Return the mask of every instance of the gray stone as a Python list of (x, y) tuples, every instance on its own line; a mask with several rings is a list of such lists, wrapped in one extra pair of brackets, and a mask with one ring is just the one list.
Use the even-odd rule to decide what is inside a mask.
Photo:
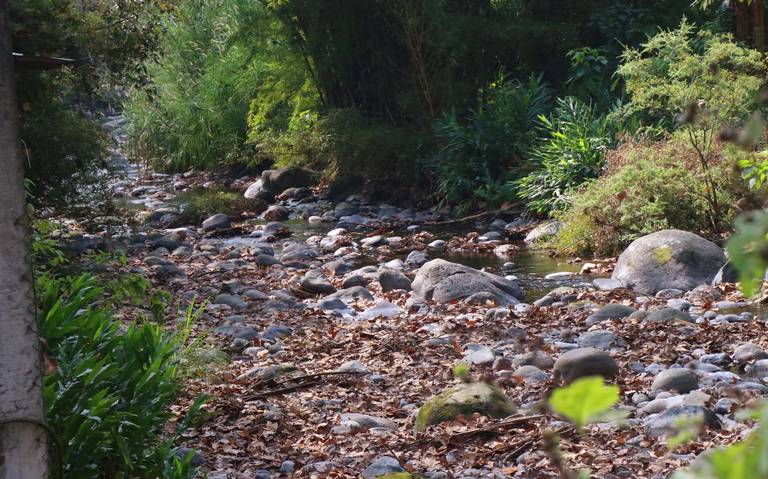
[(257, 265), (264, 266), (271, 266), (275, 265), (280, 264), (279, 260), (273, 256), (261, 253), (253, 260)]
[(409, 278), (400, 272), (388, 269), (383, 269), (379, 274), (378, 280), (381, 286), (383, 292), (387, 292), (395, 290), (400, 290), (411, 291), (411, 282)]
[(554, 361), (547, 353), (537, 350), (515, 356), (513, 362), (517, 366), (531, 365), (543, 370), (548, 370), (552, 368), (554, 364)]
[(578, 378), (586, 376), (597, 375), (602, 376), (607, 379), (611, 379), (618, 374), (619, 368), (615, 360), (609, 355), (603, 351), (595, 348), (579, 348), (567, 352), (561, 355), (554, 364), (554, 371), (556, 378), (560, 379), (568, 383)]
[(335, 260), (324, 264), (323, 268), (329, 271), (335, 276), (341, 276), (353, 270), (352, 264), (351, 265), (340, 259), (341, 260)]
[(380, 476), (401, 472), (405, 472), (396, 459), (390, 456), (383, 456), (374, 460), (366, 469), (361, 472), (364, 479), (374, 479)]
[(524, 241), (529, 244), (550, 238), (558, 233), (562, 228), (562, 222), (552, 220), (541, 224), (532, 229), (525, 237)]
[(637, 239), (620, 255), (614, 270), (612, 277), (626, 284), (629, 288), (645, 294), (653, 294), (664, 289), (671, 288), (690, 290), (701, 284), (709, 284), (726, 261), (723, 250), (713, 243), (692, 233), (678, 230), (663, 230)]
[(656, 376), (651, 387), (652, 392), (669, 391), (675, 391), (679, 393), (684, 394), (699, 388), (699, 382), (698, 377), (694, 371), (686, 368), (675, 368), (663, 371)]
[(424, 253), (418, 250), (414, 250), (409, 253), (406, 259), (404, 264), (409, 267), (414, 268), (419, 267), (429, 261), (429, 257)]
[(339, 417), (343, 421), (351, 421), (358, 424), (361, 429), (379, 428), (392, 430), (397, 429), (397, 424), (391, 420), (365, 414), (355, 413), (344, 413)]
[(356, 373), (368, 373), (368, 370), (364, 364), (357, 360), (351, 360), (344, 363), (338, 368), (336, 370), (337, 372)]
[(595, 330), (583, 333), (577, 340), (579, 347), (591, 347), (604, 350), (619, 349), (623, 349), (627, 347), (626, 341), (622, 338), (607, 330)]
[(418, 271), (412, 285), (415, 295), (422, 298), (444, 303), (459, 299), (463, 299), (479, 292), (488, 292), (493, 294), (498, 305), (518, 304), (523, 292), (516, 283), (495, 275), (441, 259), (434, 259), (423, 265)]
[(589, 316), (586, 321), (586, 326), (591, 326), (600, 322), (604, 321), (622, 319), (627, 317), (637, 311), (636, 309), (625, 305), (615, 303), (611, 303), (605, 305), (597, 311)]
[(525, 365), (516, 369), (511, 375), (514, 378), (519, 378), (528, 383), (541, 383), (549, 381), (549, 375), (540, 369), (532, 365)]
[(493, 363), (496, 356), (492, 349), (484, 345), (474, 343), (465, 344), (465, 354), (463, 360), (470, 364), (479, 365), (485, 365)]
[(293, 331), (289, 326), (279, 325), (270, 325), (264, 332), (260, 334), (260, 338), (269, 341), (276, 341), (285, 337), (292, 335)]
[(435, 240), (433, 241), (427, 245), (428, 250), (433, 251), (443, 251), (447, 248), (447, 243), (443, 240)]
[(458, 384), (429, 399), (419, 410), (416, 419), (414, 428), (417, 433), (425, 430), (428, 426), (455, 419), (460, 416), (468, 417), (475, 413), (494, 418), (503, 418), (509, 416), (515, 412), (515, 407), (510, 398), (496, 386), (485, 382), (471, 382)]
[(224, 304), (228, 305), (237, 310), (241, 310), (247, 308), (247, 303), (237, 296), (228, 294), (220, 294), (215, 297), (214, 302), (216, 304)]
[(713, 429), (720, 429), (720, 422), (716, 415), (709, 409), (699, 406), (673, 406), (662, 413), (646, 418), (643, 423), (646, 435), (652, 437), (656, 437), (673, 435), (679, 433), (680, 423), (698, 423)]
[(752, 343), (745, 343), (735, 347), (733, 355), (733, 359), (736, 363), (745, 364), (756, 360), (760, 360), (768, 358), (768, 353), (758, 346)]
[(404, 312), (402, 308), (390, 302), (383, 300), (377, 300), (372, 307), (358, 313), (357, 317), (361, 320), (367, 320), (379, 317), (387, 318), (396, 316)]
[(337, 290), (328, 280), (327, 281), (319, 270), (310, 270), (305, 275), (300, 282), (300, 286), (305, 290), (311, 294), (325, 295), (335, 293)]
[(595, 288), (602, 291), (607, 291), (624, 288), (623, 282), (612, 278), (595, 278), (592, 283)]
[(652, 322), (675, 322), (680, 321), (693, 323), (693, 318), (686, 312), (668, 307), (650, 312), (645, 318), (645, 321)]
[(240, 324), (231, 324), (219, 326), (214, 329), (214, 333), (235, 338), (241, 338), (246, 340), (250, 340), (259, 336), (258, 332), (254, 328)]
[(231, 227), (231, 222), (229, 217), (225, 214), (220, 213), (212, 216), (203, 221), (202, 226), (204, 230), (208, 231), (220, 229), (227, 229)]
[(338, 298), (348, 304), (359, 300), (370, 301), (374, 299), (373, 295), (365, 288), (361, 286), (353, 286), (355, 287), (346, 288), (338, 291), (328, 296), (326, 299)]
[(375, 235), (375, 236), (363, 238), (360, 242), (362, 246), (370, 248), (374, 248), (386, 244), (386, 240), (384, 236), (380, 235)]

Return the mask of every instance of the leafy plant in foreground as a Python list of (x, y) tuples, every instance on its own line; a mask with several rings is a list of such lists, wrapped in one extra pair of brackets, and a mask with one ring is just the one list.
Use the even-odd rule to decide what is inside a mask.
[(550, 407), (557, 413), (571, 421), (577, 428), (581, 428), (587, 424), (603, 417), (619, 400), (619, 387), (614, 385), (606, 385), (603, 378), (598, 376), (579, 378), (567, 387), (556, 389), (549, 400)]
[[(42, 274), (38, 279), (40, 309), (38, 319), (40, 336), (46, 341), (49, 355), (55, 363), (55, 371), (44, 378), (44, 402), (48, 421), (60, 442), (66, 445), (61, 458), (66, 476), (75, 478), (162, 477), (186, 477), (176, 473), (193, 470), (188, 466), (191, 458), (173, 459), (172, 444), (176, 435), (164, 439), (163, 429), (170, 416), (168, 407), (178, 394), (178, 356), (182, 346), (178, 338), (167, 334), (160, 326), (152, 323), (124, 326), (112, 319), (110, 310), (104, 307), (102, 299), (105, 293), (96, 277), (85, 275), (74, 278), (53, 278)], [(198, 400), (186, 417), (191, 420), (202, 404)]]

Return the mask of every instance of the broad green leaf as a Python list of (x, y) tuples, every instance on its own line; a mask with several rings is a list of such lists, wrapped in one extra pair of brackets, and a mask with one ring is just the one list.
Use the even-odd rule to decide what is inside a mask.
[(742, 291), (746, 296), (751, 296), (758, 292), (763, 281), (768, 264), (768, 213), (762, 212), (755, 212), (738, 217), (735, 222), (736, 234), (730, 238), (726, 244), (726, 248), (731, 261), (738, 273)]
[(549, 400), (550, 407), (557, 413), (573, 422), (577, 427), (581, 427), (610, 410), (619, 400), (619, 386), (605, 384), (603, 378), (598, 376), (592, 376), (578, 379), (566, 387), (556, 389)]

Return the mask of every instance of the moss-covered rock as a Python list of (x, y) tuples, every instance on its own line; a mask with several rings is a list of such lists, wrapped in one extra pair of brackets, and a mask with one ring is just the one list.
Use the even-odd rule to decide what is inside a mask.
[(479, 413), (494, 418), (501, 418), (509, 416), (515, 412), (515, 407), (510, 398), (496, 386), (482, 382), (463, 383), (450, 388), (428, 400), (419, 410), (415, 424), (415, 432), (424, 431), (428, 426), (455, 419), (460, 416), (469, 416), (475, 413)]

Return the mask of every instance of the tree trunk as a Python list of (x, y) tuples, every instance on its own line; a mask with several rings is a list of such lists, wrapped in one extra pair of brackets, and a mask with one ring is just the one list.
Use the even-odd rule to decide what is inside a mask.
[(18, 137), (14, 69), (11, 46), (7, 0), (0, 0), (0, 332), (0, 427), (0, 479), (31, 479), (48, 478), (47, 431), (40, 423), (45, 421), (42, 400), (42, 381), (40, 349), (36, 326), (31, 264), (29, 260), (27, 244), (29, 237), (27, 229), (23, 166), (18, 150)]
[(766, 43), (765, 20), (765, 11), (764, 0), (753, 0), (750, 5), (752, 13), (753, 36), (755, 48), (759, 51), (765, 51)]
[(750, 31), (750, 7), (742, 1), (737, 1), (733, 3), (736, 27), (736, 39), (745, 43), (749, 43)]

